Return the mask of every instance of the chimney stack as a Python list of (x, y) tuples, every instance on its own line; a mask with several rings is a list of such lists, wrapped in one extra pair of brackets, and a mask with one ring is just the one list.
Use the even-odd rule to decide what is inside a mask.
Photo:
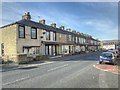
[(80, 34), (78, 31), (77, 34)]
[(52, 23), (51, 26), (55, 28), (56, 28), (56, 23)]
[(24, 13), (26, 14), (22, 16), (22, 19), (26, 20), (30, 20), (31, 18), (30, 12), (26, 12), (28, 13)]
[(67, 28), (66, 30), (70, 32), (71, 32), (71, 28)]
[(40, 20), (39, 23), (44, 24), (45, 24), (45, 20)]
[(71, 32), (76, 33), (76, 31), (74, 30)]
[(65, 29), (64, 26), (61, 26), (60, 29), (63, 30)]

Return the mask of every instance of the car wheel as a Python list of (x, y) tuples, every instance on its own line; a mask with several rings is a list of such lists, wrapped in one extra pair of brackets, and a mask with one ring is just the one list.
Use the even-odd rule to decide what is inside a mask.
[(102, 64), (102, 62), (99, 62), (99, 64)]

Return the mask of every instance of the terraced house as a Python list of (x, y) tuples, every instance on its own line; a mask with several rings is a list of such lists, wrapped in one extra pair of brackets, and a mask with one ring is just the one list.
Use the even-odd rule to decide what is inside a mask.
[[(56, 23), (52, 23), (51, 25), (47, 25), (45, 24), (45, 20), (40, 20), (39, 22), (35, 22), (31, 20), (31, 16), (29, 12), (28, 13), (24, 13), (26, 14), (22, 16), (22, 20), (16, 22), (2, 27), (0, 29), (0, 48), (1, 52), (0, 53), (0, 57), (3, 57), (5, 61), (9, 59), (12, 60), (16, 62), (20, 60), (21, 60), (20, 55), (34, 56), (41, 55), (48, 55), (53, 56), (62, 54), (66, 54), (80, 52), (90, 50), (96, 50), (100, 48), (100, 41), (96, 40), (97, 39), (92, 38), (92, 36), (81, 33), (80, 32), (72, 31), (70, 28), (65, 30), (64, 26), (62, 26), (59, 28), (56, 27)], [(25, 59), (25, 57), (21, 58), (24, 59)]]

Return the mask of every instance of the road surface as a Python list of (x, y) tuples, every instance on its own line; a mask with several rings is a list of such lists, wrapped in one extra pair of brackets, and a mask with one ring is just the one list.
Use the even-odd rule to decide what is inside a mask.
[(93, 53), (84, 54), (80, 55), (70, 56), (58, 58), (51, 60), (52, 63), (40, 65), (28, 67), (29, 68), (23, 68), (15, 70), (4, 72), (2, 74), (2, 87), (5, 88), (118, 88), (118, 76), (117, 74), (113, 74), (109, 72), (107, 72), (97, 69), (94, 67), (93, 66), (97, 64), (99, 59), (99, 54), (102, 52), (95, 52)]

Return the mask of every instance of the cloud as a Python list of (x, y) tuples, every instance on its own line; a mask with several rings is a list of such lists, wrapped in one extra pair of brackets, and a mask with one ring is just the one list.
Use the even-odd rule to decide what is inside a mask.
[(92, 33), (97, 34), (97, 38), (98, 37), (102, 39), (117, 39), (118, 37), (118, 24), (114, 23), (110, 20), (106, 19), (105, 20), (101, 20), (97, 19), (99, 20), (90, 20), (82, 22), (85, 23), (83, 25), (87, 27), (88, 29), (89, 27), (89, 31), (90, 29)]

